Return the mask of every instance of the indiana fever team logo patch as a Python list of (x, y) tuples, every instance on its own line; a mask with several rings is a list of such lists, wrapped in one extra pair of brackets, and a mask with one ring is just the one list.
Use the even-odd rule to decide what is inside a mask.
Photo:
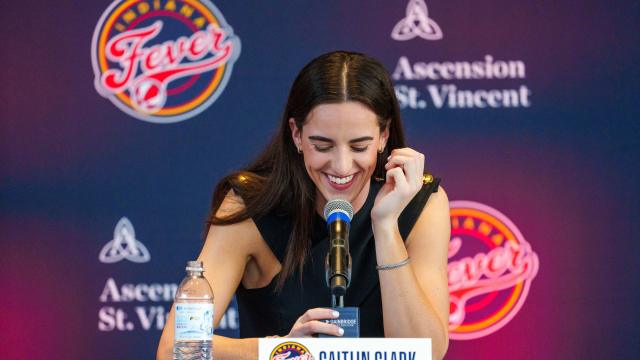
[(305, 348), (302, 344), (295, 342), (286, 342), (278, 345), (271, 353), (269, 360), (313, 360), (313, 357), (307, 348)]
[(240, 41), (217, 8), (207, 0), (117, 0), (112, 3), (102, 15), (93, 34), (91, 53), (97, 91), (124, 112), (138, 119), (155, 123), (173, 123), (193, 117), (211, 105), (222, 93), (230, 77), (233, 65), (240, 53)]
[(467, 340), (479, 338), (495, 332), (507, 324), (521, 309), (527, 297), (532, 281), (536, 275), (539, 267), (538, 257), (518, 229), (505, 215), (490, 207), (479, 203), (468, 201), (451, 201), (451, 212), (452, 231), (448, 257), (449, 261), (448, 267), (450, 302), (449, 334), (451, 339), (460, 340)]

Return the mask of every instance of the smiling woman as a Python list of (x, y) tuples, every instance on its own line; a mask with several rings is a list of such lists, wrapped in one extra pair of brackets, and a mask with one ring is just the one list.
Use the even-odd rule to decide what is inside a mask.
[(388, 137), (388, 126), (381, 132), (375, 113), (359, 102), (349, 101), (341, 103), (322, 104), (317, 106), (308, 114), (303, 130), (297, 126), (293, 118), (289, 120), (290, 129), (297, 147), (303, 155), (306, 171), (317, 189), (315, 198), (316, 210), (319, 214), (327, 201), (338, 198), (350, 201), (356, 212), (362, 207), (368, 194), (370, 181), (376, 167), (378, 153), (382, 153)]
[[(437, 179), (423, 182), (424, 156), (405, 145), (398, 104), (389, 75), (379, 62), (362, 54), (341, 51), (322, 55), (304, 67), (293, 83), (278, 133), (253, 164), (222, 179), (215, 189), (207, 225), (207, 237), (199, 258), (204, 264), (216, 298), (215, 324), (219, 322), (235, 292), (240, 312), (240, 340), (214, 336), (215, 356), (220, 359), (256, 359), (258, 336), (313, 336), (319, 334), (341, 336), (344, 332), (336, 325), (322, 322), (338, 316), (328, 307), (330, 298), (325, 282), (323, 265), (328, 246), (326, 224), (320, 214), (328, 200), (343, 199), (352, 203), (355, 213), (351, 223), (350, 250), (353, 260), (353, 281), (344, 299), (345, 305), (360, 307), (360, 335), (366, 337), (426, 337), (432, 339), (434, 358), (441, 358), (446, 351), (449, 307), (447, 283), (447, 254), (450, 231), (448, 200)], [(173, 338), (173, 310), (169, 316), (158, 350), (158, 359), (169, 359)]]

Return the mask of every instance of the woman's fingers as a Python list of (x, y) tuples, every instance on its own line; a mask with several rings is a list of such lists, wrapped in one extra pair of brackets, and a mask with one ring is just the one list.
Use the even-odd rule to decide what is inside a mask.
[(385, 167), (387, 170), (393, 167), (402, 166), (406, 163), (411, 162), (414, 158), (409, 156), (403, 155), (393, 155), (389, 157), (389, 159), (385, 165)]
[(395, 149), (391, 151), (390, 156), (398, 155), (402, 155), (412, 157), (424, 156), (424, 155), (417, 151), (413, 149), (409, 148), (398, 148), (400, 149)]
[(409, 184), (401, 167), (396, 167), (391, 169), (386, 172), (386, 182), (394, 184), (394, 189), (399, 191), (403, 193), (407, 192), (408, 193), (410, 189)]
[(331, 309), (320, 308), (308, 309), (302, 316), (300, 316), (291, 330), (288, 336), (291, 337), (307, 337), (319, 333), (337, 336), (342, 336), (345, 331), (335, 324), (326, 323), (321, 320), (338, 318), (339, 314), (338, 312)]
[(331, 309), (319, 308), (314, 308), (306, 311), (298, 320), (298, 322), (306, 323), (313, 320), (330, 319), (336, 318), (340, 315), (338, 312)]
[(402, 168), (406, 176), (407, 181), (415, 191), (416, 190), (420, 189), (422, 184), (422, 177), (424, 169), (424, 155), (409, 148), (405, 148), (401, 149), (394, 149), (388, 159), (388, 161), (385, 165), (385, 169), (388, 170), (398, 167)]
[(412, 185), (416, 185), (416, 179), (421, 178), (422, 174), (419, 174), (419, 165), (417, 159), (414, 157), (410, 157), (402, 155), (393, 156), (385, 166), (385, 168), (387, 171), (393, 168), (401, 168), (405, 174), (408, 183)]
[(386, 173), (386, 182), (378, 193), (371, 214), (372, 220), (377, 221), (383, 221), (386, 219), (392, 219), (395, 221), (405, 207), (422, 187), (423, 182), (424, 160), (424, 155), (410, 148), (404, 148), (400, 149), (394, 149), (389, 156), (385, 165)]
[(330, 335), (338, 336), (342, 336), (345, 331), (335, 324), (326, 323), (321, 321), (316, 320), (312, 320), (301, 325), (298, 329), (301, 333), (306, 335), (306, 336), (320, 333)]

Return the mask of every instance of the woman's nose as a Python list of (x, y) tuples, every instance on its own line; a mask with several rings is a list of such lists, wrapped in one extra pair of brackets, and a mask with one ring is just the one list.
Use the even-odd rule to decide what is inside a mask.
[(334, 160), (334, 170), (336, 173), (336, 175), (343, 176), (349, 175), (350, 170), (351, 171), (353, 159), (349, 151), (342, 150), (337, 152), (336, 158)]

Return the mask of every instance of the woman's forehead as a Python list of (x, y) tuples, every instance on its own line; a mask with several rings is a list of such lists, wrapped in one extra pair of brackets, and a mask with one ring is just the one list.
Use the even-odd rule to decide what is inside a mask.
[(314, 107), (308, 115), (305, 122), (304, 127), (305, 132), (309, 135), (313, 132), (317, 132), (330, 137), (330, 135), (344, 137), (372, 135), (379, 132), (379, 127), (376, 114), (364, 105), (358, 102), (350, 101), (349, 102), (322, 104)]

